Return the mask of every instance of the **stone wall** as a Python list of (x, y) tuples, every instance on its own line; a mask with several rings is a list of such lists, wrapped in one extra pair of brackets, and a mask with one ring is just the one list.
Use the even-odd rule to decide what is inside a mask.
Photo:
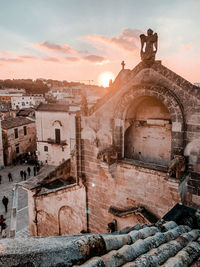
[(123, 219), (114, 216), (108, 212), (110, 207), (113, 206), (120, 208), (126, 208), (131, 207), (134, 203), (138, 206), (144, 207), (158, 218), (160, 218), (167, 212), (177, 203), (181, 202), (179, 195), (177, 182), (166, 180), (166, 172), (151, 169), (133, 165), (122, 161), (110, 165), (97, 159), (97, 149), (95, 149), (89, 140), (84, 140), (84, 153), (85, 159), (83, 164), (87, 182), (89, 218), (89, 228), (92, 233), (105, 232), (107, 231), (107, 224), (114, 219), (117, 219), (118, 230), (127, 226), (132, 222), (138, 223), (134, 215)]
[(87, 231), (86, 214), (86, 199), (85, 186), (72, 185), (61, 189), (55, 190), (49, 193), (36, 196), (34, 192), (29, 191), (28, 197), (29, 203), (29, 218), (30, 236), (50, 236), (76, 234), (80, 234), (81, 230)]

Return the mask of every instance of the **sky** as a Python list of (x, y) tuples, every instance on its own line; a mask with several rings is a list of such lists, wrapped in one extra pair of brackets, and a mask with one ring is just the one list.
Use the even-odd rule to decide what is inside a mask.
[(98, 77), (104, 72), (111, 72), (116, 76), (121, 69), (121, 61), (125, 61), (125, 68), (132, 69), (140, 62), (140, 42), (139, 35), (149, 28), (158, 33), (158, 51), (156, 57), (164, 65), (191, 82), (200, 82), (200, 0), (5, 0), (0, 0), (1, 11), (0, 20), (0, 79), (29, 78), (33, 79), (40, 78), (87, 82), (98, 84)]

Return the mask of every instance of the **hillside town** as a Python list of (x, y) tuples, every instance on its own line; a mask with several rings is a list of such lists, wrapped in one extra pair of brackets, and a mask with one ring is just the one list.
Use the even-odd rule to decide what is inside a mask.
[[(24, 88), (5, 88), (3, 85), (13, 86), (24, 85), (24, 81), (14, 80), (9, 82), (5, 81), (1, 81), (0, 98), (0, 110), (1, 114), (0, 127), (0, 181), (2, 189), (0, 195), (1, 199), (6, 198), (8, 203), (6, 205), (6, 213), (3, 201), (1, 208), (1, 216), (3, 216), (3, 222), (6, 226), (5, 234), (1, 237), (8, 237), (24, 231), (28, 234), (28, 207), (27, 192), (21, 189), (22, 185), (19, 190), (20, 192), (18, 201), (18, 217), (15, 230), (12, 229), (13, 221), (11, 214), (13, 207), (13, 191), (15, 184), (19, 184), (33, 176), (34, 178), (44, 169), (51, 169), (51, 166), (57, 166), (70, 159), (71, 153), (75, 148), (76, 144), (75, 127), (75, 120), (76, 114), (80, 113), (82, 110), (92, 106), (107, 92), (108, 88), (101, 87), (82, 83), (71, 83), (40, 79), (40, 84), (48, 85), (48, 90), (41, 88), (40, 93), (29, 93), (28, 87)], [(32, 89), (31, 84), (36, 82), (28, 80), (31, 92)], [(20, 206), (22, 210), (22, 218), (19, 218), (20, 214)]]
[[(16, 261), (16, 257), (3, 254), (1, 258), (10, 266), (23, 261), (25, 265), (30, 262), (31, 252), (35, 255), (31, 262), (35, 266), (48, 266), (44, 264), (46, 247), (45, 242), (51, 244), (50, 237), (54, 236), (54, 241), (57, 245), (50, 246), (50, 261), (54, 262), (55, 253), (62, 250), (63, 244), (69, 252), (72, 246), (78, 246), (84, 251), (86, 246), (90, 254), (77, 256), (76, 252), (67, 254), (67, 258), (60, 252), (61, 256), (56, 258), (56, 262), (65, 266), (98, 266), (148, 266), (143, 264), (149, 256), (137, 258), (138, 265), (127, 265), (135, 256), (126, 254), (129, 249), (136, 250), (137, 242), (142, 242), (137, 255), (142, 255), (152, 247), (161, 254), (171, 244), (167, 256), (161, 262), (179, 262), (179, 252), (194, 250), (192, 258), (185, 256), (189, 263), (200, 256), (200, 214), (199, 210), (200, 198), (200, 186), (198, 182), (200, 173), (199, 152), (199, 106), (200, 96), (198, 84), (194, 85), (164, 66), (161, 61), (155, 60), (156, 50), (152, 50), (153, 46), (157, 47), (157, 35), (149, 28), (146, 36), (141, 34), (141, 62), (131, 70), (125, 68), (125, 61), (121, 63), (121, 68), (115, 80), (111, 82), (107, 88), (82, 84), (77, 84), (70, 87), (48, 84), (49, 90), (44, 94), (26, 94), (28, 90), (1, 88), (1, 138), (0, 143), (1, 185), (4, 189), (1, 193), (2, 200), (1, 213), (1, 238), (9, 241), (3, 245), (12, 250), (16, 240), (20, 243), (19, 252), (23, 256)], [(39, 253), (35, 252), (34, 238), (29, 245), (28, 238), (43, 237), (39, 245)], [(29, 254), (22, 252), (24, 245), (29, 247)], [(64, 240), (58, 243), (58, 236), (63, 236)], [(115, 264), (119, 257), (118, 252), (122, 258), (119, 263)], [(162, 241), (157, 241), (158, 235), (162, 235)], [(180, 245), (179, 250), (176, 247), (175, 239)], [(179, 242), (177, 238), (184, 238), (185, 242)], [(146, 42), (146, 50), (143, 50), (143, 42)], [(95, 246), (95, 253), (91, 252)], [(69, 240), (74, 240), (72, 245)], [(79, 236), (80, 240), (74, 237)]]
[(92, 1), (88, 0), (28, 1), (24, 0), (12, 1), (1, 2), (0, 31), (1, 35), (0, 50), (0, 267), (183, 267), (200, 267), (200, 80), (199, 71), (200, 53), (199, 17), (200, 1), (112, 0)]

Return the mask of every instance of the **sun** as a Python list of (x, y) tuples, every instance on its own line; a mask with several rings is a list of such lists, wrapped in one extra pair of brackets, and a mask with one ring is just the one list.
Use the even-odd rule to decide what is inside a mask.
[(99, 85), (104, 87), (108, 87), (109, 85), (110, 80), (114, 81), (115, 76), (114, 75), (112, 72), (104, 72), (100, 74), (98, 78), (98, 83)]

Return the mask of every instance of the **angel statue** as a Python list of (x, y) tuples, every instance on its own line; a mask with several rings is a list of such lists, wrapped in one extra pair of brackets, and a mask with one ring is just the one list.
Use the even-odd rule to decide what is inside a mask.
[[(155, 59), (155, 55), (157, 51), (157, 43), (158, 37), (157, 33), (154, 33), (153, 35), (153, 30), (149, 29), (147, 31), (147, 36), (143, 34), (140, 35), (141, 43), (141, 53), (140, 51), (141, 59), (143, 60), (154, 61)], [(144, 45), (146, 42), (145, 51), (143, 51)]]

